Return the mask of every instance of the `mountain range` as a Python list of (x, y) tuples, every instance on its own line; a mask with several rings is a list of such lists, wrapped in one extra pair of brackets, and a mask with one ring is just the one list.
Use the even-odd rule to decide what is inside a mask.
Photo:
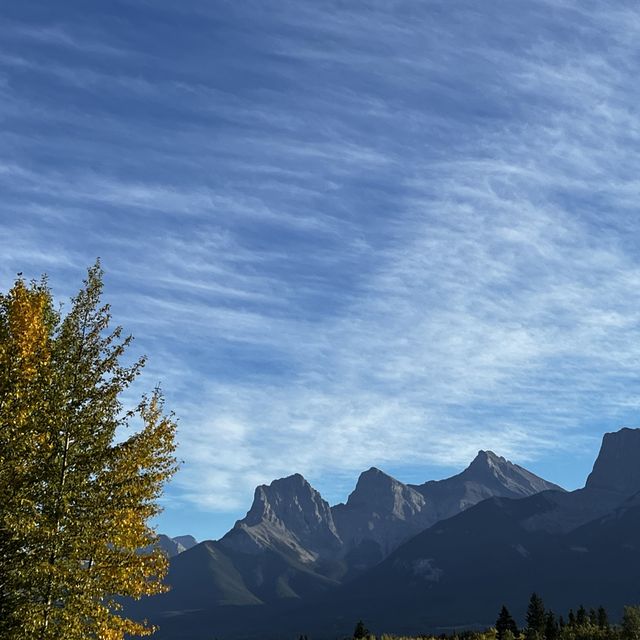
[(502, 603), (512, 598), (515, 615), (534, 589), (543, 594), (551, 606), (567, 608), (578, 605), (621, 607), (622, 603), (640, 601), (640, 587), (636, 587), (640, 558), (640, 546), (634, 542), (640, 530), (640, 429), (626, 429), (605, 435), (599, 455), (584, 488), (570, 493), (493, 453), (481, 450), (466, 470), (448, 479), (407, 486), (374, 467), (363, 473), (345, 503), (331, 507), (299, 473), (258, 487), (249, 513), (218, 541), (205, 541), (173, 557), (167, 579), (172, 591), (129, 606), (130, 614), (145, 617), (160, 625), (158, 639), (204, 639), (215, 635), (228, 638), (280, 638), (307, 632), (315, 638), (335, 637), (350, 631), (356, 619), (363, 618), (373, 630), (413, 633), (492, 624)]

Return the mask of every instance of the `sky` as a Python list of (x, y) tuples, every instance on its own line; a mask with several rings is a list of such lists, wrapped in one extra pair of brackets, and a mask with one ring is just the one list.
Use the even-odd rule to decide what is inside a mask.
[(255, 486), (299, 471), (332, 504), (345, 500), (361, 471), (375, 465), (403, 481), (418, 483), (459, 473), (481, 449), (489, 449), (571, 490), (584, 485), (605, 432), (639, 425), (640, 319), (640, 87), (640, 13), (635, 3), (552, 0), (472, 2), (465, 0), (185, 0), (181, 1), (6, 0), (0, 4), (0, 291), (10, 288), (18, 272), (36, 278), (46, 272), (56, 300), (69, 300), (98, 256), (105, 271), (105, 301), (112, 305), (114, 322), (135, 336), (131, 357), (146, 353), (149, 364), (125, 400), (130, 403), (159, 383), (178, 420), (180, 470), (165, 493), (158, 529), (171, 535), (191, 533), (200, 539), (218, 538), (249, 510)]

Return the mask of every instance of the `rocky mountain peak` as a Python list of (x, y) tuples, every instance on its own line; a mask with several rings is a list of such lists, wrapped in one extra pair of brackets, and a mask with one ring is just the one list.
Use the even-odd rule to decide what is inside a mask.
[(243, 522), (250, 527), (265, 520), (281, 522), (284, 526), (297, 532), (312, 530), (319, 524), (330, 518), (330, 511), (329, 506), (320, 495), (306, 480), (302, 475), (296, 473), (290, 476), (275, 480), (269, 485), (261, 485), (256, 488), (252, 506)]
[(465, 482), (479, 483), (493, 491), (496, 496), (515, 497), (531, 495), (548, 489), (563, 490), (558, 486), (548, 482), (525, 469), (490, 451), (480, 450), (472, 462), (458, 477)]
[(640, 491), (640, 466), (638, 462), (640, 458), (640, 429), (624, 428), (616, 432), (604, 434), (600, 451), (592, 471), (587, 480), (586, 485), (587, 489), (599, 489), (613, 491), (629, 495)]
[(290, 549), (305, 561), (314, 559), (316, 552), (339, 547), (341, 543), (337, 534), (329, 505), (301, 474), (296, 474), (275, 480), (271, 484), (258, 486), (255, 491), (253, 503), (245, 518), (236, 522), (235, 526), (221, 541), (224, 545), (247, 551), (254, 551), (275, 546)]
[(421, 494), (375, 467), (371, 468), (360, 475), (354, 491), (350, 494), (346, 503), (348, 508), (365, 508), (383, 514), (392, 514), (398, 517), (402, 518), (421, 510), (424, 505), (424, 499)]
[(481, 469), (492, 471), (494, 471), (507, 464), (507, 460), (503, 457), (499, 456), (492, 451), (479, 450), (476, 456), (469, 465), (468, 469), (480, 470)]

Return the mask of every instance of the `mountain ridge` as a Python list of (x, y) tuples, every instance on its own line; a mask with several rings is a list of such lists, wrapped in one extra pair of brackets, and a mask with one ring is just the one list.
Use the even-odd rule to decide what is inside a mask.
[(253, 502), (245, 517), (238, 520), (230, 531), (217, 541), (205, 541), (171, 559), (167, 582), (173, 587), (169, 593), (127, 606), (134, 615), (163, 622), (165, 630), (158, 637), (179, 638), (183, 628), (178, 619), (184, 615), (195, 625), (214, 613), (222, 628), (230, 630), (237, 624), (246, 629), (272, 615), (288, 615), (307, 602), (320, 601), (344, 584), (368, 572), (414, 536), (440, 520), (441, 514), (459, 513), (488, 495), (519, 496), (540, 488), (557, 486), (544, 480), (491, 452), (480, 452), (467, 468), (449, 479), (416, 485), (405, 484), (374, 466), (361, 473), (354, 489), (345, 502), (331, 507), (301, 474), (293, 474), (256, 487)]

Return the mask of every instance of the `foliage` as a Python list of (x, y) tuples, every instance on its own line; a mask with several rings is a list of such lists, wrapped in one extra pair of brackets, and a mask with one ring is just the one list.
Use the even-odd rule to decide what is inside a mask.
[[(450, 635), (442, 634), (437, 636), (429, 634), (411, 637), (386, 634), (381, 635), (380, 640), (500, 640), (502, 633), (502, 640), (524, 640), (527, 633), (534, 633), (543, 640), (640, 640), (640, 606), (625, 606), (621, 626), (611, 625), (606, 611), (603, 606), (587, 611), (581, 604), (576, 613), (570, 610), (567, 624), (562, 616), (558, 617), (551, 611), (545, 609), (542, 599), (533, 593), (527, 611), (527, 624), (536, 624), (543, 623), (542, 631), (533, 627), (524, 628), (522, 636), (515, 628), (515, 622), (505, 605), (501, 608), (495, 628), (488, 628), (483, 631), (471, 630), (458, 631)], [(369, 640), (376, 640), (376, 636), (369, 634)]]
[(621, 636), (623, 640), (640, 640), (640, 606), (624, 606), (624, 611), (621, 628)]
[(366, 629), (362, 620), (358, 621), (354, 630), (353, 636), (354, 640), (358, 640), (368, 638), (370, 637), (370, 633), (368, 629)]
[(542, 600), (536, 593), (532, 593), (527, 610), (526, 619), (527, 625), (525, 631), (525, 638), (528, 640), (540, 640), (544, 637), (544, 633), (546, 624), (545, 615), (545, 608)]
[[(98, 263), (89, 272), (82, 289), (73, 300), (69, 313), (64, 317), (55, 308), (46, 280), (27, 284), (20, 277), (9, 292), (0, 296), (0, 636), (5, 640), (78, 640), (83, 639), (118, 640), (127, 635), (149, 635), (154, 629), (121, 616), (117, 596), (139, 597), (164, 591), (161, 580), (166, 571), (166, 558), (157, 548), (141, 554), (140, 549), (154, 543), (156, 538), (147, 521), (159, 512), (158, 500), (163, 486), (176, 469), (173, 419), (163, 413), (163, 398), (158, 390), (142, 400), (134, 412), (123, 413), (120, 397), (138, 375), (144, 362), (123, 366), (121, 360), (132, 338), (121, 338), (121, 328), (109, 331), (109, 306), (99, 304), (102, 292), (102, 272)], [(121, 442), (115, 438), (137, 416), (142, 425), (140, 430)]]
[(497, 640), (508, 640), (507, 633), (511, 633), (511, 639), (518, 635), (518, 629), (515, 621), (509, 612), (506, 606), (503, 605), (495, 625), (497, 636)]

